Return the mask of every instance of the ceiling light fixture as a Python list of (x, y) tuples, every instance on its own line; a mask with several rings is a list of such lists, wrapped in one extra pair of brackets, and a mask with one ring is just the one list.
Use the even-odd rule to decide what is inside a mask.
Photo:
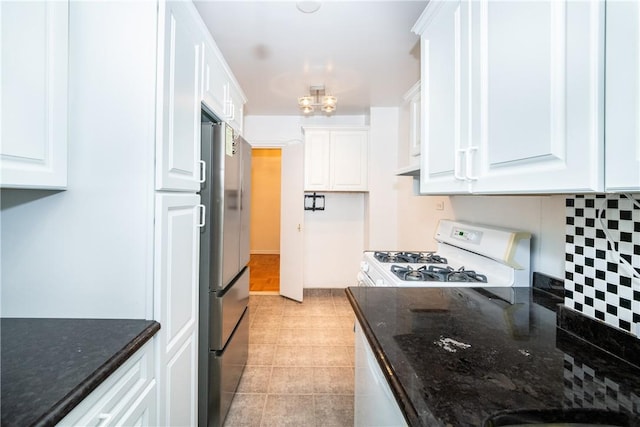
[(308, 114), (313, 113), (316, 107), (319, 107), (324, 113), (329, 114), (335, 111), (337, 104), (337, 97), (330, 95), (326, 95), (324, 86), (311, 86), (310, 88), (309, 95), (298, 98), (298, 105), (304, 114)]
[(321, 6), (321, 1), (317, 1), (309, 0), (307, 1), (300, 1), (296, 2), (296, 6), (298, 10), (304, 13), (313, 13), (317, 11)]

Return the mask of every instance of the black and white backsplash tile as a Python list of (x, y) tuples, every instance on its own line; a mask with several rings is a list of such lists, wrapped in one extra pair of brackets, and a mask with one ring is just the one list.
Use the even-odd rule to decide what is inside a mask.
[(566, 249), (565, 272), (565, 305), (589, 317), (603, 321), (609, 325), (639, 336), (640, 321), (640, 240), (640, 194), (629, 195), (614, 194), (610, 195), (577, 195), (566, 198)]

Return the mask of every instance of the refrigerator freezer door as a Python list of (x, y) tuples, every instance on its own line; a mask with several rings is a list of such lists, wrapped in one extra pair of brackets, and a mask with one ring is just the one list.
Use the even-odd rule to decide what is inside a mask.
[(249, 322), (249, 308), (247, 308), (223, 352), (209, 352), (209, 369), (211, 373), (209, 379), (208, 414), (209, 412), (207, 427), (221, 427), (228, 411), (237, 388), (248, 358)]
[(231, 284), (222, 292), (210, 294), (210, 309), (209, 341), (211, 350), (222, 350), (227, 342), (248, 304), (249, 296), (249, 269), (247, 266)]

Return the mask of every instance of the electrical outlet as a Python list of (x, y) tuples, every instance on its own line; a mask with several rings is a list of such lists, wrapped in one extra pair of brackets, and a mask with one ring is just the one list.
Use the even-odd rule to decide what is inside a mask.
[(444, 201), (437, 201), (436, 203), (436, 207), (435, 209), (440, 211), (444, 210)]

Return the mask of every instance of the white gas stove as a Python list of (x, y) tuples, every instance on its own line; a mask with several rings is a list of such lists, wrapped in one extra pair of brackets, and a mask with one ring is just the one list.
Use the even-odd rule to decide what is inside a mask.
[(440, 220), (434, 237), (438, 244), (436, 252), (391, 251), (364, 251), (357, 282), (362, 286), (433, 287), (529, 287), (530, 245), (530, 233), (488, 226), (445, 220)]

